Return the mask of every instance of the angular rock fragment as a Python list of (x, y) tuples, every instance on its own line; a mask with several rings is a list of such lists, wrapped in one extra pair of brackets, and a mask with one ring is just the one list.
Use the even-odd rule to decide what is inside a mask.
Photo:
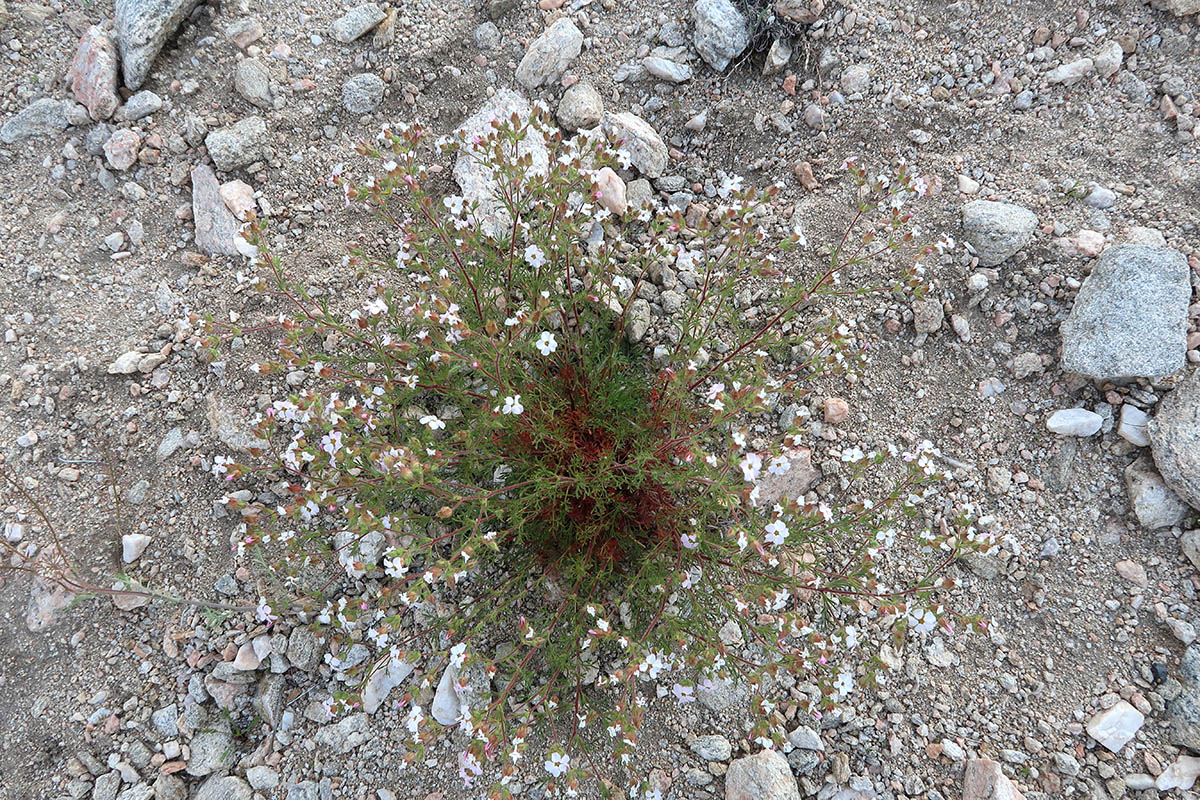
[(146, 79), (154, 60), (166, 42), (171, 37), (200, 0), (115, 0), (114, 10), (117, 42), (120, 52), (125, 85), (131, 89), (138, 89)]
[(70, 79), (72, 92), (76, 99), (86, 107), (91, 118), (98, 121), (110, 118), (117, 109), (119, 99), (116, 92), (118, 63), (116, 47), (107, 32), (98, 26), (91, 26), (82, 36), (71, 68)]

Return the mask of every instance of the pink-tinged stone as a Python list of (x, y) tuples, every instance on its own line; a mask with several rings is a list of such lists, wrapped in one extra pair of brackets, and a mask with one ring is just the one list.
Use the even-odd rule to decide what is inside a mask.
[(836, 397), (829, 397), (824, 402), (823, 409), (825, 423), (836, 424), (846, 420), (850, 410), (847, 401), (842, 398)]
[(119, 106), (119, 99), (116, 92), (118, 63), (116, 46), (106, 32), (98, 26), (91, 26), (82, 36), (70, 71), (70, 83), (72, 92), (77, 100), (86, 107), (91, 118), (98, 121), (110, 118)]
[(1181, 756), (1155, 779), (1155, 788), (1161, 791), (1169, 791), (1173, 789), (1190, 790), (1200, 775), (1200, 758), (1189, 756)]
[(798, 785), (785, 758), (774, 750), (764, 750), (759, 753), (734, 760), (729, 766), (726, 776), (725, 800), (800, 800)]
[(598, 172), (595, 177), (598, 186), (599, 194), (598, 202), (602, 207), (615, 214), (620, 215), (625, 213), (627, 209), (626, 188), (624, 181), (610, 167), (603, 167)]
[(964, 778), (963, 800), (1024, 800), (1024, 796), (1003, 773), (998, 762), (988, 759), (972, 759), (967, 762)]
[(247, 642), (238, 649), (236, 656), (233, 661), (233, 665), (235, 669), (243, 671), (249, 671), (256, 670), (260, 664), (261, 659), (255, 649), (252, 642)]
[(137, 160), (141, 139), (138, 133), (129, 129), (121, 129), (114, 132), (105, 144), (103, 148), (107, 161), (112, 168), (121, 171), (129, 169)]
[(1074, 241), (1075, 246), (1081, 254), (1093, 258), (1099, 257), (1104, 247), (1105, 241), (1103, 234), (1096, 231), (1086, 229), (1082, 229), (1077, 234)]
[(254, 191), (252, 187), (240, 180), (233, 180), (222, 184), (219, 191), (222, 200), (227, 208), (240, 220), (245, 221), (248, 217), (248, 213), (254, 211), (255, 207)]

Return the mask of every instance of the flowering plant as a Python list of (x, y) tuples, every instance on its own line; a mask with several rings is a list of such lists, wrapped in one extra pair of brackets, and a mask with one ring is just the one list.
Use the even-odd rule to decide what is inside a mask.
[[(430, 144), (417, 126), (388, 130), (359, 150), (382, 168), (362, 184), (335, 175), (349, 203), (364, 203), (395, 228), (394, 257), (353, 250), (352, 260), (371, 281), (342, 307), (290, 278), (259, 229), (259, 286), (284, 302), (277, 358), (254, 366), (258, 373), (311, 376), (321, 383), (273, 403), (262, 416), (258, 464), (221, 459), (213, 470), (231, 483), (271, 475), (284, 499), (276, 505), (226, 498), (242, 514), (237, 549), (256, 553), (273, 593), (258, 608), (264, 620), (287, 612), (328, 633), (336, 649), (328, 663), (359, 687), (331, 697), (330, 711), (377, 705), (395, 684), (412, 736), (411, 763), (449, 726), (461, 731), (460, 774), (468, 783), (492, 769), (492, 797), (509, 797), (517, 782), (533, 779), (568, 796), (606, 769), (601, 751), (629, 764), (650, 692), (688, 704), (723, 685), (746, 691), (757, 721), (750, 735), (768, 748), (784, 742), (770, 690), (786, 674), (806, 680), (805, 709), (818, 716), (877, 674), (863, 639), (873, 630), (928, 630), (956, 619), (933, 595), (950, 586), (940, 569), (964, 550), (989, 546), (961, 519), (935, 524), (925, 501), (938, 490), (933, 446), (916, 444), (875, 502), (817, 497), (804, 427), (808, 388), (819, 373), (860, 369), (867, 361), (857, 327), (811, 310), (817, 298), (879, 291), (920, 291), (919, 264), (881, 287), (863, 286), (862, 266), (886, 252), (917, 251), (902, 204), (925, 189), (920, 177), (873, 180), (852, 162), (845, 166), (859, 188), (857, 217), (813, 277), (784, 272), (781, 256), (797, 246), (799, 235), (774, 236), (777, 187), (760, 194), (727, 179), (717, 208), (667, 212), (631, 207), (618, 171), (628, 152), (587, 134), (566, 141), (538, 113), (493, 124), (483, 136), (441, 139), (434, 149), (485, 169), (494, 194), (478, 202), (438, 194), (438, 173), (422, 165)], [(844, 490), (899, 449), (836, 448)], [(371, 642), (376, 657), (357, 667), (344, 666), (341, 646)], [(876, 572), (893, 551), (901, 580), (887, 583)], [(536, 738), (547, 756), (522, 760)], [(797, 410), (778, 431), (775, 420), (789, 404)]]

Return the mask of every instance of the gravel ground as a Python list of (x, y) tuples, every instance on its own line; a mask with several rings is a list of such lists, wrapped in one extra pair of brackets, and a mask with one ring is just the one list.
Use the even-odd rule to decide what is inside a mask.
[[(223, 362), (203, 362), (187, 313), (253, 321), (272, 309), (237, 280), (245, 261), (219, 226), (224, 207), (204, 202), (195, 166), (214, 165), (217, 183), (244, 182), (270, 220), (274, 248), (297, 273), (335, 295), (354, 290), (354, 276), (341, 266), (348, 243), (384, 249), (384, 232), (325, 182), (337, 163), (360, 168), (353, 144), (388, 121), (415, 121), (448, 133), (503, 87), (558, 108), (566, 85), (590, 83), (607, 111), (637, 113), (661, 135), (669, 158), (654, 184), (659, 203), (709, 204), (727, 174), (757, 186), (784, 184), (775, 224), (801, 223), (810, 243), (785, 265), (795, 275), (810, 274), (848, 221), (852, 186), (839, 167), (847, 157), (886, 172), (902, 159), (930, 177), (934, 191), (915, 206), (925, 236), (952, 235), (959, 245), (930, 268), (933, 306), (877, 297), (838, 305), (871, 347), (871, 365), (858, 381), (829, 380), (813, 393), (809, 436), (824, 495), (839, 490), (836, 449), (931, 439), (953, 461), (943, 503), (971, 509), (1001, 542), (997, 554), (954, 565), (956, 606), (992, 620), (989, 634), (931, 634), (884, 653), (888, 681), (875, 695), (855, 695), (840, 717), (804, 723), (781, 687), (781, 710), (799, 726), (785, 787), (742, 795), (748, 742), (739, 705), (651, 703), (637, 773), (671, 797), (982, 798), (1016, 784), (1027, 798), (1188, 796), (1199, 767), (1200, 713), (1172, 728), (1176, 705), (1200, 692), (1181, 659), (1195, 636), (1197, 575), (1184, 534), (1196, 512), (1166, 500), (1135, 514), (1125, 469), (1152, 449), (1116, 432), (1123, 407), (1153, 411), (1200, 364), (1200, 142), (1197, 138), (1200, 30), (1189, 0), (1054, 3), (1032, 0), (844, 4), (829, 0), (815, 24), (776, 25), (718, 73), (686, 2), (634, 0), (403, 0), (338, 21), (353, 5), (252, 0), (184, 7), (182, 27), (151, 63), (139, 96), (122, 86), (116, 116), (94, 123), (71, 90), (80, 38), (114, 29), (110, 2), (0, 3), (0, 122), (11, 135), (0, 135), (0, 294), (5, 342), (0, 347), (0, 454), (47, 517), (9, 491), (3, 533), (16, 546), (45, 542), (52, 523), (75, 558), (99, 576), (122, 572), (146, 586), (218, 602), (254, 602), (255, 576), (231, 555), (232, 520), (213, 507), (224, 488), (207, 473), (213, 457), (237, 446), (237, 425), (283, 389), (246, 370), (267, 343), (248, 335)], [(460, 787), (454, 748), (437, 749), (417, 770), (399, 771), (404, 719), (391, 708), (330, 723), (317, 712), (333, 681), (325, 664), (304, 671), (299, 644), (241, 614), (220, 615), (162, 603), (121, 611), (106, 597), (62, 607), (25, 573), (0, 575), (0, 795), (13, 798), (352, 798), (452, 800), (483, 795)], [(1168, 375), (1107, 382), (1064, 372), (1061, 327), (1103, 248), (1126, 241), (1168, 245), (1187, 263), (1182, 299), (1188, 350)], [(995, 247), (964, 230), (964, 205), (983, 198), (1027, 208), (1035, 219), (1021, 242), (990, 265)], [(561, 17), (582, 32), (582, 51), (531, 90), (518, 67), (534, 39)], [(1131, 708), (1146, 716), (1128, 743), (1106, 747), (1085, 729), (1099, 712)], [(1098, 414), (1099, 430), (1083, 437), (1050, 432), (1049, 415), (1076, 406)], [(267, 636), (260, 670), (231, 670), (239, 646)], [(792, 57), (767, 76), (772, 33), (791, 32)], [(825, 396), (846, 398), (850, 418), (835, 425), (821, 420)], [(12, 120), (44, 100), (40, 128), (23, 137)], [(141, 557), (122, 564), (122, 535), (149, 537)], [(252, 702), (268, 685), (283, 695), (272, 714)], [(1000, 763), (998, 771), (972, 783), (987, 758)], [(206, 135), (254, 117), (232, 135)], [(104, 71), (102, 46), (88, 64)]]

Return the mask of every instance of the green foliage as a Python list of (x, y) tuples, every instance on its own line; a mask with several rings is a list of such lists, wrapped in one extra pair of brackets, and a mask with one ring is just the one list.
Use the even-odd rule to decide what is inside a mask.
[[(492, 797), (506, 797), (534, 729), (549, 741), (549, 754), (532, 775), (569, 794), (586, 778), (630, 761), (651, 685), (687, 704), (725, 680), (749, 689), (757, 721), (751, 736), (769, 747), (783, 738), (769, 693), (772, 676), (791, 672), (813, 687), (804, 707), (818, 716), (875, 675), (864, 641), (868, 624), (896, 632), (953, 624), (933, 593), (947, 587), (940, 569), (961, 551), (988, 546), (966, 524), (925, 530), (916, 511), (937, 488), (932, 445), (917, 446), (883, 497), (834, 507), (785, 485), (808, 461), (799, 426), (778, 437), (765, 422), (772, 410), (804, 397), (814, 376), (862, 367), (866, 357), (851, 325), (804, 313), (821, 297), (921, 290), (919, 266), (875, 288), (861, 283), (860, 268), (884, 253), (928, 254), (913, 247), (903, 202), (924, 192), (921, 178), (875, 179), (848, 163), (858, 191), (858, 216), (813, 276), (802, 281), (782, 271), (777, 260), (799, 240), (767, 234), (776, 189), (761, 194), (726, 179), (719, 208), (692, 216), (625, 207), (615, 168), (627, 164), (627, 154), (605, 140), (563, 139), (537, 115), (498, 123), (478, 141), (442, 140), (436, 150), (489, 166), (497, 192), (486, 208), (438, 193), (426, 136), (416, 127), (387, 133), (361, 150), (380, 170), (361, 184), (336, 176), (349, 202), (365, 204), (393, 227), (396, 245), (387, 257), (355, 250), (352, 264), (368, 281), (360, 298), (317, 296), (287, 273), (260, 227), (260, 287), (280, 303), (278, 357), (254, 368), (261, 374), (303, 371), (321, 384), (274, 402), (258, 428), (272, 448), (253, 464), (219, 459), (213, 471), (231, 483), (267, 477), (288, 496), (275, 507), (226, 499), (244, 515), (238, 550), (253, 552), (273, 593), (258, 609), (265, 621), (287, 614), (323, 627), (339, 642), (369, 641), (376, 657), (362, 669), (330, 663), (347, 680), (410, 662), (419, 676), (398, 701), (412, 734), (411, 762), (444, 730), (421, 707), (440, 680), (458, 688), (459, 726), (470, 734), (459, 769), (468, 783), (493, 766)], [(881, 584), (875, 572), (890, 550), (902, 548), (914, 579), (902, 587)], [(839, 457), (850, 480), (895, 454), (846, 447)], [(678, 283), (682, 300), (678, 312), (653, 320), (647, 300)], [(737, 295), (751, 285), (765, 293), (756, 313), (746, 313)], [(331, 710), (354, 707), (360, 697), (351, 691), (337, 696)], [(545, 145), (548, 159), (536, 163), (531, 141)], [(747, 648), (728, 646), (730, 622)]]

